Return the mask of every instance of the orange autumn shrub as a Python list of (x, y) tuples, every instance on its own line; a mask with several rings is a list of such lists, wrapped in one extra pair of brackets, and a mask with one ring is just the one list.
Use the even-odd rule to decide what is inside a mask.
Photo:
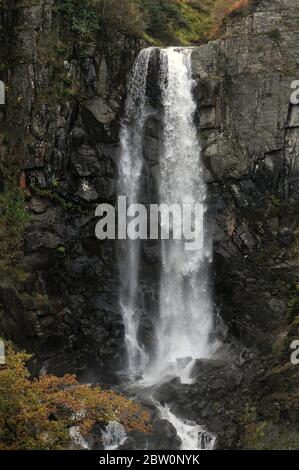
[(74, 426), (79, 427), (82, 434), (87, 435), (96, 422), (107, 423), (114, 421), (121, 423), (128, 431), (135, 430), (149, 432), (149, 414), (137, 404), (112, 391), (104, 391), (97, 387), (79, 384), (75, 376), (67, 375), (61, 378), (49, 375), (36, 379), (32, 379), (25, 363), (30, 359), (30, 355), (23, 352), (17, 352), (12, 348), (8, 346), (6, 358), (6, 365), (0, 367), (0, 450), (61, 450), (66, 448), (70, 445), (69, 429)]
[(211, 31), (211, 37), (215, 37), (218, 36), (223, 22), (226, 17), (233, 14), (243, 10), (250, 5), (251, 0), (216, 0), (212, 10), (212, 14), (213, 20), (214, 25)]

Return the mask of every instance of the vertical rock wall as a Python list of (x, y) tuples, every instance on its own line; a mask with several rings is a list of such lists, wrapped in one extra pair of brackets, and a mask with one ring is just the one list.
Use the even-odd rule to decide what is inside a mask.
[[(100, 367), (122, 359), (123, 331), (117, 300), (118, 290), (118, 275), (113, 242), (102, 243), (95, 239), (95, 207), (102, 202), (114, 203), (117, 174), (118, 138), (120, 121), (125, 97), (127, 77), (137, 53), (143, 45), (142, 41), (113, 30), (94, 32), (90, 40), (80, 42), (80, 37), (68, 36), (63, 29), (63, 19), (57, 11), (58, 3), (51, 0), (45, 0), (38, 2), (12, 2), (9, 9), (1, 9), (1, 18), (9, 37), (2, 52), (6, 70), (2, 74), (7, 86), (7, 102), (2, 115), (8, 160), (16, 162), (15, 182), (25, 189), (27, 207), (30, 213), (30, 220), (22, 237), (22, 258), (18, 264), (18, 279), (6, 279), (1, 282), (0, 305), (3, 316), (1, 331), (6, 337), (35, 352), (38, 371), (42, 364), (45, 370), (56, 372), (91, 370), (93, 366), (99, 371)], [(3, 176), (1, 186), (9, 185)]]

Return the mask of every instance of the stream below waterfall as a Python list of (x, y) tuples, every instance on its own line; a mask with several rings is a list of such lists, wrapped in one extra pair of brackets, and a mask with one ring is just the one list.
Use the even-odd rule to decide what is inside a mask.
[[(185, 214), (177, 220), (174, 213), (170, 230), (171, 237), (160, 239), (159, 291), (158, 311), (153, 330), (151, 346), (144, 342), (140, 333), (141, 324), (140, 305), (140, 279), (142, 251), (142, 242), (139, 238), (122, 240), (119, 261), (121, 284), (119, 296), (125, 330), (125, 341), (127, 360), (125, 377), (131, 387), (147, 389), (156, 387), (176, 377), (186, 384), (192, 382), (192, 367), (196, 359), (211, 358), (218, 347), (217, 340), (212, 340), (213, 324), (213, 309), (208, 284), (208, 272), (211, 259), (211, 244), (205, 224), (205, 212), (206, 188), (204, 180), (200, 141), (195, 121), (197, 106), (194, 96), (195, 81), (192, 75), (192, 48), (148, 48), (141, 51), (135, 63), (129, 85), (124, 119), (121, 130), (121, 156), (119, 172), (119, 196), (126, 196), (128, 207), (134, 205), (136, 212), (143, 195), (144, 149), (144, 131), (148, 118), (156, 114), (148, 96), (148, 74), (153, 57), (159, 65), (156, 77), (161, 100), (160, 107), (159, 175), (156, 199), (168, 208), (175, 204), (182, 208), (188, 208), (188, 216), (192, 226), (193, 244), (188, 243), (185, 234), (180, 238), (175, 236), (185, 220)], [(162, 420), (167, 420), (176, 429), (183, 450), (212, 449), (216, 439), (196, 423), (174, 415), (170, 404), (154, 403)], [(106, 438), (110, 446), (114, 446), (113, 440), (107, 430)], [(111, 426), (111, 433), (115, 432), (115, 426)], [(118, 432), (116, 440), (120, 438)]]

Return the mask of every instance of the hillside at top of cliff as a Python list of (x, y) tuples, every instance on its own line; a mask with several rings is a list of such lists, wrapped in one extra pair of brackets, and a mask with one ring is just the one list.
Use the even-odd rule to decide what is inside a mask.
[(183, 45), (196, 44), (216, 36), (220, 31), (222, 23), (226, 16), (236, 13), (240, 14), (245, 13), (252, 3), (252, 0), (108, 0), (65, 0), (57, 3), (57, 10), (65, 14), (66, 18), (72, 25), (73, 32), (85, 35), (104, 26), (112, 27), (143, 38), (155, 45)]

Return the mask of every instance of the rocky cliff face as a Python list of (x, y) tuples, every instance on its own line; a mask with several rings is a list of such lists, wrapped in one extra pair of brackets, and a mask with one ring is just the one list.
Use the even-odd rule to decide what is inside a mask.
[(290, 103), (292, 81), (298, 79), (298, 47), (296, 41), (299, 25), (295, 2), (290, 1), (282, 2), (262, 1), (251, 15), (231, 19), (227, 26), (224, 40), (213, 42), (196, 49), (193, 55), (195, 75), (199, 78), (197, 91), (200, 108), (199, 126), (203, 141), (205, 162), (209, 175), (211, 217), (216, 223), (214, 240), (216, 288), (226, 322), (242, 341), (263, 351), (271, 349), (274, 334), (286, 318), (285, 312), (288, 297), (298, 274), (294, 246), (296, 237), (297, 221), (295, 217), (298, 199), (298, 107)]
[[(95, 208), (99, 202), (114, 202), (117, 174), (118, 138), (121, 115), (126, 92), (127, 75), (138, 52), (143, 45), (141, 41), (114, 31), (93, 33), (93, 39), (81, 44), (78, 38), (66, 37), (61, 29), (61, 17), (56, 12), (53, 0), (38, 2), (12, 2), (9, 10), (2, 9), (3, 25), (9, 30), (10, 40), (3, 51), (4, 65), (1, 78), (6, 82), (8, 91), (6, 105), (1, 116), (3, 135), (2, 155), (21, 164), (20, 186), (26, 190), (26, 204), (30, 213), (30, 220), (23, 235), (23, 257), (18, 261), (18, 279), (3, 278), (0, 294), (0, 307), (4, 314), (1, 330), (5, 336), (35, 352), (39, 367), (58, 373), (70, 370), (81, 372), (94, 367), (98, 369), (112, 361), (116, 362), (121, 358), (123, 342), (123, 329), (117, 302), (118, 290), (118, 278), (114, 246), (109, 243), (99, 243), (95, 238)], [(2, 186), (9, 186), (3, 173)]]
[[(229, 445), (233, 428), (229, 423), (235, 421), (236, 409), (245, 410), (241, 427), (245, 429), (242, 446), (298, 446), (298, 400), (296, 396), (299, 372), (290, 362), (290, 344), (298, 335), (298, 238), (299, 136), (298, 105), (291, 104), (292, 82), (298, 80), (299, 62), (298, 38), (299, 15), (297, 2), (291, 0), (279, 1), (258, 1), (250, 14), (229, 18), (223, 39), (197, 48), (193, 53), (194, 73), (198, 80), (199, 124), (209, 185), (209, 215), (214, 234), (214, 290), (220, 314), (229, 330), (228, 336), (233, 337), (245, 347), (240, 356), (242, 368), (226, 374), (226, 387), (216, 373), (219, 364), (199, 367), (199, 379), (215, 390), (215, 400), (219, 407), (219, 419), (228, 414), (229, 430), (225, 445)], [(216, 407), (202, 400), (202, 410), (196, 410), (204, 417), (217, 415)], [(219, 406), (221, 387), (228, 388), (231, 399), (225, 398), (226, 406)], [(210, 392), (203, 393), (202, 386), (196, 397), (211, 396)]]
[[(172, 399), (178, 412), (182, 410), (217, 433), (220, 447), (299, 447), (298, 400), (299, 370), (290, 364), (290, 342), (299, 338), (298, 319), (298, 197), (299, 107), (290, 103), (292, 80), (298, 80), (299, 62), (298, 40), (299, 14), (296, 0), (260, 0), (249, 14), (234, 16), (228, 20), (223, 39), (195, 48), (193, 53), (194, 75), (198, 81), (198, 125), (209, 187), (209, 224), (214, 236), (213, 286), (219, 315), (217, 328), (225, 344), (226, 361), (199, 361), (196, 369), (197, 383), (190, 387), (182, 387), (175, 381), (162, 390), (160, 400)], [(114, 31), (97, 33), (92, 42), (78, 46), (78, 40), (65, 37), (52, 0), (38, 2), (12, 2), (9, 10), (1, 10), (1, 21), (11, 40), (1, 41), (3, 64), (0, 77), (8, 86), (6, 106), (0, 109), (0, 145), (2, 165), (0, 173), (0, 192), (8, 191), (11, 181), (6, 178), (7, 161), (17, 162), (21, 167), (13, 178), (25, 191), (30, 218), (23, 233), (12, 240), (7, 251), (7, 232), (1, 232), (0, 248), (4, 268), (0, 288), (1, 334), (36, 353), (35, 368), (57, 373), (93, 371), (98, 377), (121, 363), (123, 350), (123, 328), (117, 300), (119, 283), (114, 243), (96, 241), (94, 210), (99, 202), (114, 202), (117, 172), (119, 126), (124, 104), (127, 77), (137, 53), (144, 45), (141, 41)], [(146, 142), (147, 173), (144, 178), (149, 198), (155, 191), (156, 146), (159, 139), (159, 122), (153, 118), (148, 123)], [(155, 278), (156, 246), (144, 245), (144, 280)], [(153, 58), (150, 74), (152, 105), (159, 109), (159, 91), (155, 84), (155, 62)], [(152, 293), (145, 288), (147, 311), (151, 310), (156, 298), (155, 287)], [(151, 322), (145, 318), (143, 335), (150, 341)]]

